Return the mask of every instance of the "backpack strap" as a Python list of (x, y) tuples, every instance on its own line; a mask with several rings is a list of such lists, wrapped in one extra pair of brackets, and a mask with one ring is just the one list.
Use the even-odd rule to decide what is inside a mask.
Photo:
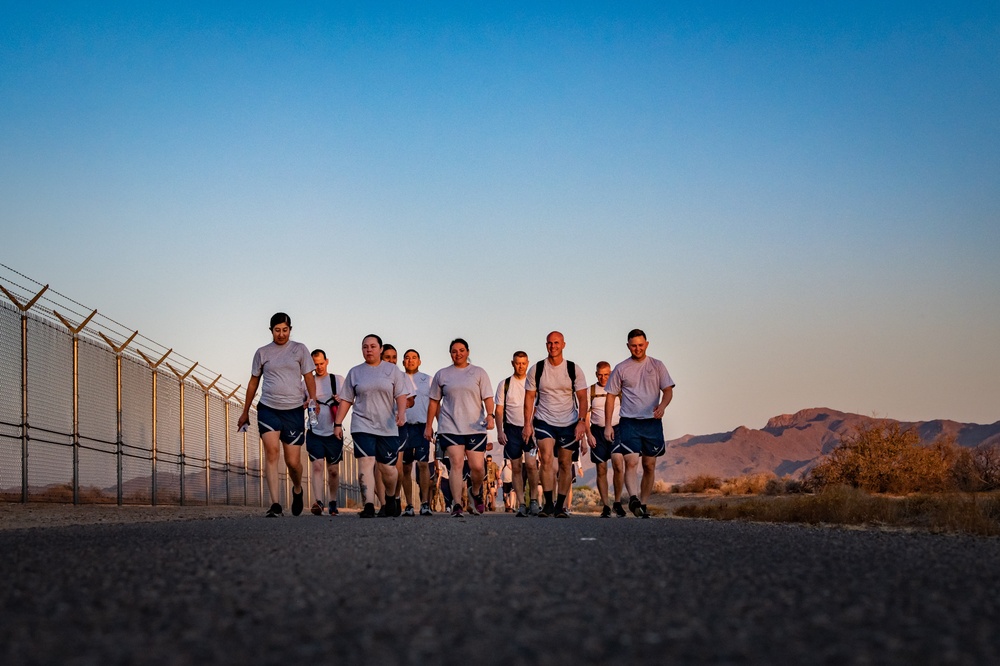
[(506, 415), (507, 408), (509, 388), (511, 381), (512, 377), (509, 377), (504, 380), (504, 389), (503, 393), (504, 403), (504, 411)]

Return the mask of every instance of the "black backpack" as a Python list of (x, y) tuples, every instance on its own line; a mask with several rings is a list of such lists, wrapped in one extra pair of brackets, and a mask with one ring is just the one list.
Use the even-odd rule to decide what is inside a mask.
[[(544, 368), (545, 359), (544, 359), (536, 363), (535, 370), (536, 392), (536, 406), (540, 399), (540, 383)], [(571, 381), (571, 391), (573, 394), (575, 400), (576, 392), (575, 388), (576, 378), (576, 370), (574, 362), (568, 360), (566, 361), (568, 374)], [(506, 393), (505, 395), (505, 402), (506, 400)]]

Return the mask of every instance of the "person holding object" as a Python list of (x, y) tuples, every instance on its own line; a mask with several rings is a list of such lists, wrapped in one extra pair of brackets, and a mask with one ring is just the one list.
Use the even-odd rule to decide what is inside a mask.
[(492, 388), (489, 377), (484, 369), (469, 363), (469, 346), (465, 340), (458, 338), (451, 342), (449, 349), (453, 365), (439, 370), (431, 381), (428, 395), (429, 401), (424, 437), (430, 441), (434, 433), (433, 424), (437, 418), (437, 445), (450, 459), (450, 479), (453, 501), (452, 517), (463, 517), (461, 504), (464, 464), (468, 461), (471, 483), (469, 505), (470, 514), (478, 515), (486, 511), (483, 495), (485, 475), (485, 452), (493, 446), (487, 442), (487, 431), (495, 428)]
[(262, 390), (257, 412), (257, 420), (265, 455), (265, 479), (272, 504), (265, 515), (269, 518), (283, 515), (278, 477), (278, 459), (282, 452), (292, 485), (292, 514), (297, 516), (302, 512), (303, 504), (301, 447), (305, 439), (305, 416), (302, 401), (302, 385), (304, 380), (309, 405), (316, 405), (316, 384), (312, 373), (315, 367), (308, 349), (304, 344), (290, 340), (291, 320), (287, 314), (278, 312), (270, 319), (271, 343), (258, 349), (253, 357), (251, 377), (248, 383), (243, 412), (237, 422), (237, 427), (242, 429), (249, 421), (249, 411), (259, 386)]
[[(382, 340), (378, 335), (370, 334), (363, 338), (361, 351), (365, 362), (350, 369), (338, 394), (339, 404), (334, 426), (334, 435), (343, 437), (343, 421), (354, 406), (351, 431), (354, 442), (354, 451), (359, 467), (359, 482), (365, 503), (359, 517), (372, 519), (376, 515), (374, 506), (375, 496), (374, 477), (377, 467), (382, 476), (385, 488), (395, 488), (397, 479), (396, 460), (399, 454), (399, 429), (405, 422), (405, 413), (411, 385), (397, 365), (381, 360)], [(386, 492), (386, 502), (394, 505), (387, 507), (386, 516), (400, 515), (391, 494)]]
[[(650, 518), (646, 505), (654, 483), (656, 459), (665, 454), (665, 443), (662, 422), (666, 407), (671, 403), (675, 384), (662, 361), (646, 355), (648, 343), (645, 333), (638, 328), (628, 332), (627, 346), (631, 356), (614, 367), (606, 386), (604, 437), (614, 443), (614, 452), (623, 454), (625, 463), (625, 485), (630, 495), (629, 509), (637, 517)], [(615, 402), (621, 397), (620, 422), (617, 431), (613, 426)], [(641, 459), (643, 473), (640, 487), (638, 481), (638, 468)]]
[(306, 447), (311, 466), (314, 503), (310, 511), (315, 515), (322, 515), (326, 504), (327, 479), (329, 484), (329, 516), (339, 516), (337, 501), (339, 485), (339, 464), (343, 457), (344, 437), (334, 435), (334, 423), (337, 411), (337, 392), (344, 383), (344, 378), (328, 372), (328, 359), (324, 350), (316, 349), (311, 354), (315, 367), (316, 397), (321, 407), (318, 411), (316, 424), (309, 427), (306, 436)]

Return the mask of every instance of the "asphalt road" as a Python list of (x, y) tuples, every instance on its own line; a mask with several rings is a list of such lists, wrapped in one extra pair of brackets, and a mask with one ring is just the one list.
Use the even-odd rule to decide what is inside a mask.
[(519, 519), (503, 514), (457, 520), (443, 516), (365, 520), (349, 515), (332, 518), (307, 515), (297, 518), (234, 518), (127, 525), (94, 525), (0, 531), (0, 662), (7, 664), (203, 664), (207, 663), (362, 664), (501, 664), (717, 663), (1000, 664), (1000, 539), (665, 519)]

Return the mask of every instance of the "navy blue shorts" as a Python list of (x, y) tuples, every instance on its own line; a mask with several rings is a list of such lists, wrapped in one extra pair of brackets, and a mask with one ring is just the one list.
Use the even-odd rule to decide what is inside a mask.
[(359, 458), (375, 456), (376, 462), (388, 465), (395, 465), (399, 454), (400, 446), (400, 439), (398, 435), (393, 436), (379, 435), (360, 432), (352, 433), (354, 444), (355, 457)]
[(257, 412), (258, 429), (261, 433), (270, 432), (278, 432), (281, 442), (291, 445), (303, 445), (305, 434), (305, 411), (302, 407), (286, 410), (280, 410), (272, 408), (259, 402)]
[[(607, 440), (604, 436), (604, 426), (591, 425), (591, 432), (595, 440), (595, 444), (591, 447), (590, 454), (590, 461), (595, 464), (605, 463), (609, 461), (614, 449), (614, 443)], [(620, 426), (613, 426), (616, 442), (620, 436)]]
[(504, 458), (510, 460), (520, 460), (524, 454), (535, 448), (534, 442), (525, 443), (523, 437), (523, 427), (511, 425), (504, 423), (503, 428), (504, 433), (507, 439), (507, 443), (504, 449)]
[(400, 430), (401, 449), (403, 457), (404, 464), (411, 464), (414, 462), (429, 462), (430, 458), (430, 442), (424, 438), (424, 433), (426, 424), (422, 423), (406, 423)]
[(446, 434), (438, 433), (438, 447), (446, 452), (448, 447), (457, 445), (464, 446), (467, 451), (472, 451), (485, 452), (487, 444), (487, 436), (485, 433), (460, 435), (456, 434)]
[(333, 435), (326, 436), (317, 434), (309, 430), (306, 434), (306, 448), (310, 460), (313, 461), (324, 459), (330, 464), (337, 464), (343, 459), (343, 452), (344, 440)]
[(623, 417), (620, 421), (613, 452), (625, 455), (630, 454), (640, 454), (645, 457), (659, 457), (665, 454), (665, 443), (661, 419), (636, 419)]
[(575, 432), (576, 424), (565, 426), (554, 426), (536, 419), (533, 422), (536, 440), (547, 439), (554, 439), (556, 447), (573, 451), (577, 451), (579, 447)]

